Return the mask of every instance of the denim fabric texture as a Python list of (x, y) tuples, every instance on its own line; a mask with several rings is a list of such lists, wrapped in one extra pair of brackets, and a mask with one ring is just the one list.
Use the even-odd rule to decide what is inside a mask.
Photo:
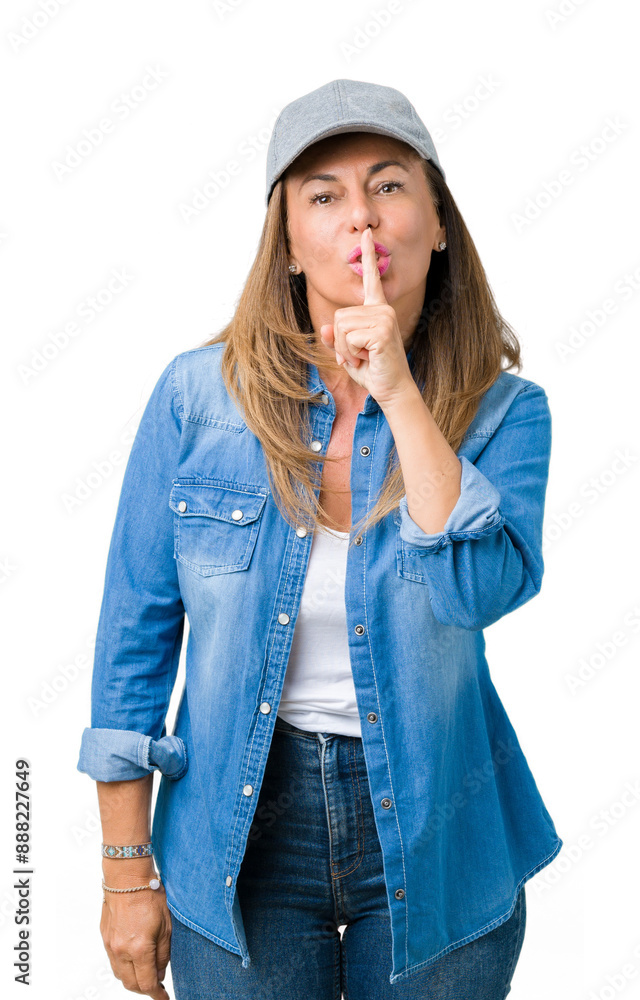
[(301, 730), (278, 717), (257, 806), (237, 884), (248, 944), (254, 961), (244, 970), (235, 955), (173, 918), (170, 966), (175, 1000), (341, 1000), (502, 1000), (507, 996), (522, 947), (526, 922), (525, 888), (522, 884), (511, 916), (493, 930), (449, 952), (407, 979), (391, 985), (391, 928), (381, 850), (368, 783), (362, 738)]
[[(108, 555), (96, 642), (91, 691), (91, 724), (82, 731), (78, 769), (99, 781), (135, 779), (157, 769), (162, 774), (151, 828), (155, 859), (175, 918), (239, 957), (243, 970), (252, 963), (237, 884), (264, 777), (313, 535), (284, 521), (271, 495), (263, 450), (225, 387), (220, 370), (223, 343), (179, 353), (161, 372), (144, 410), (126, 467)], [(489, 673), (483, 630), (539, 593), (543, 574), (542, 527), (551, 445), (551, 418), (546, 394), (538, 384), (504, 371), (486, 393), (457, 453), (462, 465), (461, 494), (441, 533), (427, 535), (410, 516), (406, 495), (395, 510), (363, 535), (348, 553), (345, 594), (350, 656), (361, 724), (370, 799), (382, 853), (392, 944), (390, 984), (409, 978), (453, 951), (500, 926), (512, 915), (522, 884), (551, 862), (563, 846)], [(373, 508), (383, 482), (393, 441), (384, 413), (370, 394), (355, 424), (350, 481), (353, 524)], [(326, 454), (336, 406), (315, 365), (309, 365), (311, 440)], [(172, 734), (167, 734), (165, 719), (178, 667), (186, 619), (189, 623), (185, 681)]]

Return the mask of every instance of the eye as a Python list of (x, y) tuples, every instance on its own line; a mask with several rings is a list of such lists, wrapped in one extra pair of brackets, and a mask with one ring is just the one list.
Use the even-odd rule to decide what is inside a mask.
[[(320, 199), (329, 198), (334, 196), (325, 191), (324, 193), (318, 193), (312, 196), (310, 196), (308, 200), (311, 206), (317, 202), (320, 203)], [(403, 182), (392, 181), (390, 182), (384, 182), (380, 185), (378, 190), (385, 188), (392, 187), (399, 190), (405, 186)]]
[(309, 204), (313, 204), (318, 201), (322, 198), (328, 198), (333, 196), (327, 193), (319, 193), (309, 198)]

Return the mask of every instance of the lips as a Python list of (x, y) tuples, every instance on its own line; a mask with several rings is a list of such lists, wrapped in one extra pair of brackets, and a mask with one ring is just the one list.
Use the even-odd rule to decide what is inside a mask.
[[(350, 264), (355, 263), (362, 254), (361, 246), (358, 243), (352, 250), (347, 259)], [(390, 257), (390, 252), (384, 244), (375, 242), (374, 247), (377, 254), (381, 257)]]
[[(375, 242), (374, 247), (378, 261), (378, 270), (381, 277), (388, 268), (390, 264), (391, 253), (385, 245), (381, 243)], [(359, 243), (352, 250), (347, 259), (347, 260), (353, 271), (361, 277), (363, 276), (363, 270), (361, 261), (362, 251)]]

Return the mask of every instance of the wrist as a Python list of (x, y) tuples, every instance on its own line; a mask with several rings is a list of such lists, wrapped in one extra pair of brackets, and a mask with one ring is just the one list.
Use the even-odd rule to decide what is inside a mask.
[(152, 855), (144, 858), (120, 859), (102, 859), (102, 865), (103, 881), (109, 886), (115, 888), (124, 888), (144, 884), (152, 878), (157, 877), (157, 872)]
[(392, 397), (383, 402), (379, 402), (380, 407), (387, 418), (393, 418), (396, 414), (405, 410), (415, 405), (419, 402), (424, 406), (424, 401), (421, 393), (415, 381), (412, 379), (397, 386)]

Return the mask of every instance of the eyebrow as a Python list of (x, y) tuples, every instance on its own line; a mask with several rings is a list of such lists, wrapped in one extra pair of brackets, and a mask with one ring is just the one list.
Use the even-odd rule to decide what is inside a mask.
[[(367, 171), (367, 178), (391, 166), (397, 166), (409, 173), (409, 167), (404, 163), (400, 161), (392, 159), (387, 159), (374, 164), (369, 167)], [(301, 190), (304, 185), (313, 180), (318, 180), (326, 182), (336, 182), (340, 179), (336, 175), (316, 173), (307, 175), (301, 182), (298, 190)]]

